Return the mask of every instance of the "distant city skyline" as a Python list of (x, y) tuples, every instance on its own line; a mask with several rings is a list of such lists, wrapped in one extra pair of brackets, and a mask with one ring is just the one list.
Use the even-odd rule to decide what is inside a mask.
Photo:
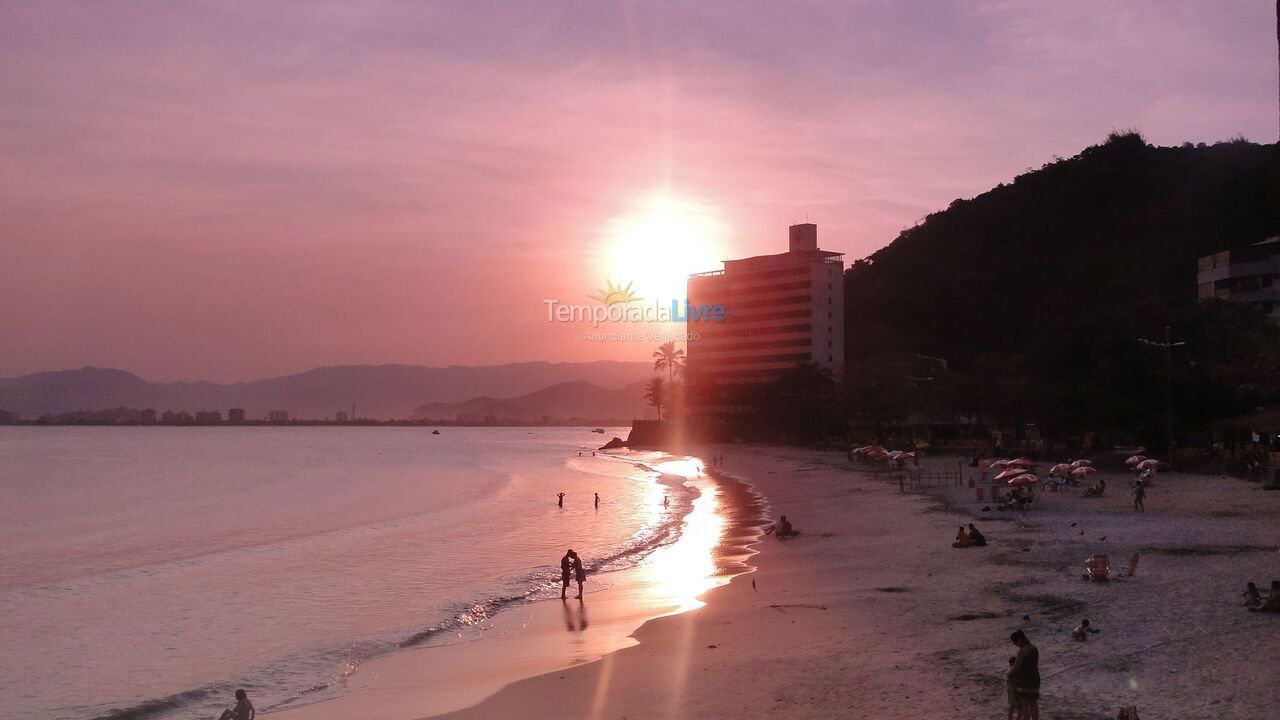
[(1213, 142), (1238, 136), (1270, 144), (1276, 136), (1276, 41), (1270, 4), (1143, 1), (1120, 5), (985, 2), (606, 4), (592, 2), (283, 5), (10, 3), (0, 28), (0, 269), (0, 377), (92, 365), (125, 369), (152, 380), (242, 381), (343, 364), (488, 365), (519, 361), (645, 360), (650, 344), (584, 342), (581, 326), (545, 323), (545, 297), (581, 303), (609, 281), (635, 284), (639, 296), (662, 294), (684, 272), (715, 269), (714, 260), (776, 252), (778, 228), (809, 220), (822, 227), (823, 246), (855, 260), (878, 249), (927, 214), (1101, 140), (1113, 129), (1138, 128), (1151, 143)]

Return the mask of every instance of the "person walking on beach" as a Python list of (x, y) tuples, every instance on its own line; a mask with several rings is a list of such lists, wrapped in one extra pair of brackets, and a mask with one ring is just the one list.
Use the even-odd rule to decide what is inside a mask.
[(563, 508), (563, 500), (565, 496), (565, 492), (560, 492), (557, 494), (558, 500), (558, 507)]
[(1143, 480), (1139, 479), (1136, 483), (1133, 492), (1135, 511), (1145, 512), (1144, 502), (1145, 494), (1145, 484)]
[(235, 694), (236, 702), (235, 706), (224, 711), (220, 717), (220, 720), (254, 720), (256, 717), (256, 710), (247, 697), (247, 692), (243, 689), (236, 689)]
[(580, 557), (575, 553), (573, 556), (573, 569), (578, 588), (578, 594), (575, 599), (582, 600), (584, 592), (583, 588), (586, 577), (586, 572)]
[(1037, 647), (1033, 645), (1022, 631), (1018, 630), (1011, 634), (1010, 640), (1018, 649), (1013, 665), (1008, 669), (1007, 677), (1013, 685), (1016, 698), (1018, 702), (1019, 720), (1039, 720), (1038, 700), (1041, 680), (1038, 665), (1039, 656)]
[(594, 493), (594, 509), (598, 510), (600, 502), (600, 497), (598, 493)]

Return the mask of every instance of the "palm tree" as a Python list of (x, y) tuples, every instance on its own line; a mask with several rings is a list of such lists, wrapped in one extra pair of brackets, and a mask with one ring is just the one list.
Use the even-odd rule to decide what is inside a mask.
[(655, 377), (647, 383), (644, 397), (648, 401), (650, 405), (656, 408), (660, 419), (662, 419), (662, 409), (666, 400), (666, 382), (660, 377)]
[(675, 370), (683, 368), (685, 361), (685, 351), (675, 349), (675, 343), (671, 341), (663, 344), (653, 354), (654, 360), (654, 369), (657, 371), (668, 370), (668, 382), (674, 382), (674, 374)]

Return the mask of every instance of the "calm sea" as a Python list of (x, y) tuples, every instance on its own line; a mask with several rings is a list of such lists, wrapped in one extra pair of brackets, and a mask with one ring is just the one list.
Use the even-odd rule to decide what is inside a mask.
[[(578, 455), (624, 429), (600, 435), (585, 429), (455, 428), (434, 435), (422, 428), (0, 428), (0, 698), (0, 719), (176, 718), (215, 717), (236, 687), (246, 687), (261, 711), (336, 694), (362, 661), (404, 646), (442, 642), (509, 606), (558, 593), (558, 561), (566, 546), (576, 547), (607, 586), (608, 571), (630, 566), (654, 547), (671, 541), (691, 498), (635, 464), (656, 457), (634, 454), (618, 457)], [(567, 492), (564, 509), (556, 506), (556, 492)], [(603, 497), (599, 511), (591, 503), (596, 491)]]

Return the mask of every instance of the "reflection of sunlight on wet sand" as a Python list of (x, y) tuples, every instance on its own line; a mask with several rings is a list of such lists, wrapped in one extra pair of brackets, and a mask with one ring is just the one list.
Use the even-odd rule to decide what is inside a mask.
[(685, 518), (680, 538), (673, 544), (656, 550), (644, 567), (654, 596), (651, 600), (652, 606), (667, 606), (678, 612), (700, 607), (704, 604), (697, 600), (698, 596), (718, 584), (713, 552), (721, 541), (725, 526), (725, 519), (720, 512), (720, 496), (716, 484), (701, 474), (701, 463), (695, 460), (678, 460), (658, 464), (655, 469), (665, 474), (682, 476), (695, 485), (701, 494), (693, 500), (691, 510)]
[[(672, 607), (676, 613), (700, 608), (704, 603), (697, 599), (702, 593), (726, 581), (719, 576), (714, 558), (714, 551), (721, 542), (727, 521), (721, 511), (721, 498), (717, 485), (702, 474), (702, 464), (696, 460), (679, 460), (659, 464), (654, 468), (663, 474), (682, 476), (700, 491), (685, 519), (680, 539), (675, 543), (654, 552), (644, 570), (650, 581), (647, 585), (655, 595), (651, 602)], [(669, 705), (667, 716), (671, 715), (677, 701), (683, 694), (687, 679), (692, 639), (686, 632), (681, 638), (670, 667), (671, 676), (666, 685)]]

